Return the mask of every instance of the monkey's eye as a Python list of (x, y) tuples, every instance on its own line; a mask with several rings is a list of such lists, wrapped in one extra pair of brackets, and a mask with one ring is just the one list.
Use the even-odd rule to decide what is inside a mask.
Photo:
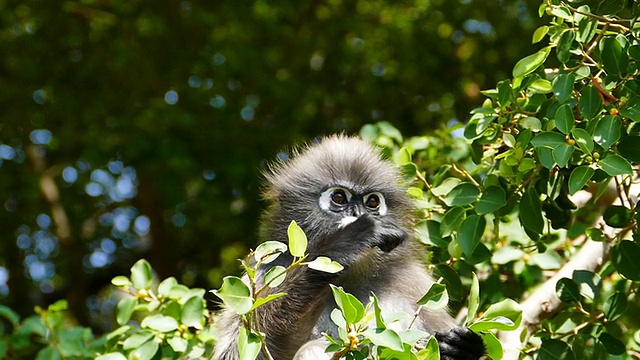
[(343, 189), (335, 189), (331, 194), (331, 200), (334, 204), (339, 205), (345, 205), (348, 203), (348, 199), (347, 195)]
[(377, 209), (380, 205), (380, 197), (376, 194), (371, 194), (366, 197), (365, 202), (365, 206), (369, 208), (370, 209)]

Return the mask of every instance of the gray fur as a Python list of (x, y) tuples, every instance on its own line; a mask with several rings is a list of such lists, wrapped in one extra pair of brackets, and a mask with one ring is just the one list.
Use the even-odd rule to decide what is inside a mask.
[[(411, 201), (407, 198), (400, 174), (394, 165), (380, 157), (378, 149), (360, 139), (338, 135), (325, 138), (321, 143), (305, 148), (286, 163), (274, 166), (266, 175), (267, 183), (265, 198), (271, 203), (263, 218), (262, 239), (286, 242), (289, 223), (294, 219), (308, 236), (310, 260), (318, 256), (327, 256), (345, 265), (345, 270), (334, 277), (305, 267), (298, 268), (288, 274), (287, 280), (273, 291), (289, 294), (258, 309), (257, 320), (261, 331), (266, 333), (268, 347), (275, 360), (302, 359), (330, 359), (324, 351), (321, 332), (337, 335), (335, 326), (328, 317), (335, 306), (332, 299), (329, 282), (340, 286), (366, 303), (371, 292), (376, 293), (384, 311), (406, 311), (413, 313), (417, 307), (416, 302), (428, 289), (433, 282), (419, 258), (419, 247), (410, 235), (413, 221)], [(318, 198), (323, 191), (332, 186), (344, 187), (356, 195), (378, 192), (384, 195), (388, 212), (383, 215), (365, 215), (345, 227), (338, 226), (343, 215), (320, 209)], [(237, 346), (238, 329), (241, 325), (239, 318), (230, 309), (224, 309), (218, 319), (219, 338), (213, 359), (224, 360), (238, 359)], [(421, 311), (419, 322), (413, 327), (433, 333), (454, 327), (453, 319), (444, 312)], [(278, 263), (286, 267), (291, 261), (287, 253), (278, 259)], [(382, 250), (389, 241), (393, 242), (388, 252)], [(258, 279), (269, 268), (259, 269)]]

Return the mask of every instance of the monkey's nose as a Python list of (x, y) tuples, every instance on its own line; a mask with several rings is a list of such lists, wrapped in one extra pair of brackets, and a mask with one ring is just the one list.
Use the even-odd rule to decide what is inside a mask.
[(358, 217), (359, 217), (364, 214), (364, 209), (363, 209), (359, 206), (356, 204), (352, 204), (348, 209), (347, 215), (348, 214), (349, 216)]

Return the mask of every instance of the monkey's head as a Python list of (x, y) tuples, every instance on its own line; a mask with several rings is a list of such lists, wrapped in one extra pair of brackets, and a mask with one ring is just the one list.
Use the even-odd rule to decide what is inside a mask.
[[(358, 223), (360, 228), (365, 223), (378, 229), (395, 229), (407, 235), (411, 220), (411, 202), (406, 195), (406, 188), (402, 186), (402, 178), (397, 168), (390, 162), (381, 158), (379, 149), (358, 138), (335, 135), (295, 152), (291, 160), (274, 166), (266, 175), (267, 183), (265, 197), (270, 203), (270, 207), (265, 216), (266, 237), (270, 240), (281, 240), (272, 237), (286, 233), (286, 228), (291, 220), (295, 220), (305, 232), (310, 242), (319, 241)], [(391, 251), (397, 244), (389, 248), (379, 247), (386, 251)]]

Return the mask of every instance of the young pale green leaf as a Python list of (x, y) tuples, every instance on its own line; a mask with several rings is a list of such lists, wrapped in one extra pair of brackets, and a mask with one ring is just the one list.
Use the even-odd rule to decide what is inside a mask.
[(556, 284), (556, 293), (558, 297), (562, 302), (569, 303), (575, 303), (580, 302), (581, 298), (580, 291), (578, 284), (571, 279), (567, 278), (561, 278)]
[(241, 315), (245, 314), (251, 310), (253, 304), (253, 300), (251, 296), (251, 292), (249, 288), (240, 278), (233, 276), (228, 276), (223, 279), (223, 284), (219, 290), (213, 290), (214, 293), (223, 300), (224, 304), (234, 310), (237, 314)]
[(402, 340), (398, 333), (393, 330), (387, 328), (385, 329), (369, 329), (363, 332), (363, 335), (370, 340), (374, 344), (378, 346), (382, 346), (397, 351), (403, 351), (404, 349)]
[(611, 154), (598, 161), (597, 166), (611, 176), (614, 176), (626, 174), (631, 175), (633, 170), (631, 164), (625, 159), (618, 155)]
[(502, 346), (500, 342), (494, 334), (490, 332), (485, 332), (483, 333), (479, 333), (479, 335), (482, 339), (485, 346), (486, 353), (488, 357), (494, 360), (501, 360), (504, 355), (504, 351)]
[(116, 320), (119, 325), (123, 325), (129, 321), (135, 309), (138, 304), (138, 298), (134, 297), (127, 297), (119, 301), (117, 307)]
[(494, 251), (491, 259), (491, 263), (496, 264), (503, 265), (514, 261), (521, 260), (525, 256), (526, 252), (516, 247), (507, 245), (498, 249), (498, 250)]
[(238, 344), (239, 360), (253, 360), (257, 359), (261, 349), (262, 344), (259, 336), (249, 331), (243, 327), (240, 327), (240, 331), (238, 337)]
[(177, 280), (173, 277), (169, 277), (164, 280), (159, 284), (157, 289), (158, 293), (158, 295), (163, 295), (161, 296), (169, 297), (172, 288), (178, 284)]
[(545, 47), (536, 53), (528, 56), (518, 61), (514, 67), (512, 74), (514, 78), (523, 77), (533, 72), (544, 63), (550, 52), (551, 48), (549, 47)]
[(287, 251), (287, 245), (281, 242), (277, 241), (267, 241), (258, 245), (254, 252), (254, 256), (255, 260), (264, 264), (270, 263), (279, 257), (283, 253)]
[(637, 260), (640, 259), (640, 246), (633, 241), (623, 240), (612, 249), (612, 262), (616, 270), (625, 277), (634, 281), (640, 281), (640, 262)]
[(167, 343), (170, 345), (174, 352), (179, 353), (183, 353), (187, 350), (188, 346), (188, 340), (183, 338), (179, 336), (175, 336), (167, 339)]
[(251, 311), (267, 303), (276, 299), (288, 295), (285, 293), (277, 293), (273, 294), (270, 294), (264, 297), (257, 298), (253, 305), (251, 309)]
[(498, 186), (487, 186), (484, 190), (476, 206), (476, 212), (479, 214), (485, 214), (492, 213), (498, 210), (507, 204), (506, 197), (506, 193), (502, 187)]
[(538, 352), (538, 360), (575, 360), (575, 355), (573, 351), (569, 345), (565, 342), (560, 340), (554, 339), (546, 339), (542, 344)]
[(345, 268), (342, 265), (335, 261), (333, 261), (327, 257), (321, 256), (306, 264), (311, 268), (315, 270), (330, 273), (336, 273), (341, 271)]
[(139, 259), (131, 268), (131, 278), (133, 286), (138, 290), (151, 288), (153, 281), (153, 276), (151, 266), (145, 259)]
[(628, 306), (627, 295), (623, 292), (618, 291), (613, 294), (606, 300), (604, 304), (603, 309), (606, 319), (610, 322), (616, 321), (618, 319), (627, 311)]
[(592, 85), (588, 85), (583, 88), (579, 102), (579, 108), (583, 118), (586, 119), (592, 119), (601, 112), (602, 108), (602, 101), (598, 92)]
[(558, 41), (556, 48), (556, 54), (559, 61), (564, 65), (571, 57), (571, 52), (576, 34), (574, 29), (568, 29), (563, 32)]
[(608, 149), (616, 142), (620, 139), (622, 131), (622, 123), (619, 117), (617, 116), (606, 115), (599, 120), (596, 126), (593, 134), (593, 138), (595, 142), (601, 145), (604, 149)]
[(569, 104), (565, 104), (558, 107), (558, 108), (555, 114), (555, 122), (556, 126), (562, 133), (567, 134), (573, 129), (575, 122), (574, 116), (573, 114), (573, 110)]
[(606, 332), (602, 332), (598, 338), (605, 348), (607, 352), (612, 355), (622, 355), (626, 353), (626, 346), (621, 340)]
[(373, 303), (374, 315), (376, 322), (376, 328), (379, 329), (384, 329), (387, 327), (385, 322), (383, 316), (381, 308), (379, 304), (379, 301), (375, 293), (371, 292), (371, 296), (370, 299), (371, 299)]
[(494, 304), (489, 307), (482, 317), (469, 326), (471, 330), (477, 333), (482, 331), (491, 330), (510, 331), (518, 328), (522, 319), (522, 312), (518, 303), (510, 299), (506, 299)]
[(601, 55), (601, 62), (605, 70), (609, 73), (614, 75), (621, 76), (626, 72), (629, 61), (628, 56), (623, 44), (615, 37), (606, 36), (600, 41)]
[(602, 280), (600, 276), (588, 270), (574, 270), (572, 276), (572, 280), (576, 282), (580, 288), (580, 294), (585, 297), (593, 301), (599, 296), (602, 284)]
[(545, 79), (538, 79), (534, 81), (528, 86), (528, 89), (534, 93), (541, 94), (545, 94), (553, 92), (553, 88), (551, 82)]
[(486, 227), (486, 221), (484, 216), (479, 216), (474, 214), (469, 216), (464, 220), (458, 233), (458, 241), (464, 253), (467, 257), (471, 256), (480, 242), (481, 238), (485, 231)]
[(341, 287), (337, 287), (331, 284), (332, 293), (337, 306), (341, 311), (346, 321), (350, 324), (354, 324), (360, 321), (364, 314), (364, 307), (362, 303), (356, 298), (352, 295), (345, 292)]
[(178, 322), (173, 317), (167, 316), (160, 314), (156, 314), (144, 318), (141, 323), (142, 328), (149, 328), (161, 332), (168, 332), (176, 330), (178, 327)]
[(285, 281), (286, 275), (286, 270), (283, 266), (277, 265), (271, 267), (265, 274), (264, 281), (269, 287), (273, 288), (277, 287)]
[(635, 163), (640, 163), (640, 136), (627, 136), (617, 144), (617, 149), (620, 155), (629, 160)]
[(582, 151), (586, 154), (590, 154), (594, 148), (594, 143), (592, 138), (590, 134), (586, 130), (579, 128), (574, 128), (571, 130), (571, 134), (576, 142), (581, 151)]
[(125, 276), (115, 276), (111, 281), (111, 283), (115, 286), (123, 288), (127, 288), (131, 286), (132, 286), (132, 284), (130, 280)]
[(564, 103), (572, 97), (573, 88), (575, 83), (576, 79), (575, 75), (571, 73), (569, 74), (564, 73), (559, 75), (554, 79), (553, 84), (553, 91), (559, 103)]
[(572, 155), (575, 150), (575, 147), (565, 143), (557, 146), (552, 150), (552, 155), (554, 160), (558, 165), (558, 166), (562, 168), (567, 167)]
[(479, 281), (475, 272), (472, 272), (472, 282), (470, 288), (468, 309), (465, 323), (465, 327), (469, 325), (477, 315), (480, 300), (479, 289)]
[(405, 147), (402, 147), (395, 153), (393, 158), (395, 163), (398, 165), (403, 165), (409, 163), (411, 163), (412, 160), (410, 151)]
[(549, 30), (549, 27), (545, 25), (538, 27), (534, 32), (532, 39), (532, 43), (534, 44), (539, 42), (545, 37)]
[(119, 353), (106, 353), (108, 354), (104, 354), (97, 357), (96, 358), (95, 360), (127, 360), (127, 359), (123, 354)]
[(441, 360), (440, 354), (439, 345), (436, 338), (432, 336), (428, 341), (426, 347), (418, 352), (417, 355), (418, 360)]
[(449, 192), (445, 198), (445, 200), (449, 206), (466, 205), (476, 201), (480, 191), (476, 186), (468, 182), (463, 182), (456, 186)]
[(151, 360), (155, 356), (159, 349), (159, 340), (151, 339), (134, 350), (129, 354), (129, 359), (144, 360)]
[(433, 283), (425, 295), (420, 298), (417, 303), (426, 307), (426, 308), (434, 310), (443, 308), (448, 305), (449, 299), (447, 291), (445, 285), (437, 283)]
[(595, 173), (595, 170), (590, 167), (586, 165), (582, 165), (575, 168), (571, 173), (568, 181), (569, 193), (572, 195), (583, 188), (586, 184), (592, 177)]
[(204, 314), (205, 308), (203, 298), (200, 296), (193, 296), (186, 301), (182, 307), (181, 316), (181, 323), (189, 327), (192, 327), (196, 329), (201, 329), (204, 321)]
[(154, 332), (147, 330), (142, 330), (134, 333), (130, 336), (125, 339), (122, 345), (124, 350), (128, 350), (136, 348), (147, 342), (154, 337)]
[(307, 238), (304, 232), (295, 221), (291, 221), (291, 222), (288, 228), (289, 252), (295, 257), (303, 257), (306, 251), (308, 242)]
[(520, 126), (521, 126), (525, 129), (529, 130), (533, 132), (537, 132), (541, 131), (542, 127), (542, 123), (541, 122), (538, 118), (528, 116), (530, 117), (525, 117), (520, 119), (519, 122)]
[(522, 225), (530, 231), (537, 234), (542, 234), (544, 227), (544, 221), (542, 215), (542, 210), (539, 196), (535, 188), (530, 187), (523, 195), (519, 205), (519, 218)]
[(534, 137), (530, 142), (536, 147), (542, 147), (552, 149), (559, 145), (566, 144), (565, 136), (557, 132), (541, 132)]
[(572, 13), (567, 7), (563, 6), (554, 6), (551, 10), (552, 15), (564, 20), (571, 22), (573, 21), (573, 17)]
[(457, 231), (462, 223), (466, 217), (466, 213), (464, 208), (460, 206), (455, 206), (447, 211), (443, 217), (440, 226), (441, 232), (441, 236), (445, 237), (451, 235), (452, 231)]

